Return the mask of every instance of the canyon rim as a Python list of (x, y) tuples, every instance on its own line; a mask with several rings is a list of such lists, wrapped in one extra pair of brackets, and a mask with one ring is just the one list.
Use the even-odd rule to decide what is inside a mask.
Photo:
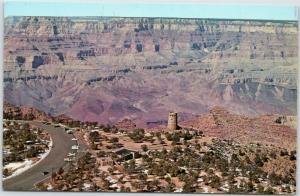
[[(9, 191), (138, 192), (157, 192), (259, 194), (296, 194), (296, 165), (298, 53), (298, 23), (297, 19), (237, 18), (165, 17), (59, 16), (23, 16), (18, 14), (6, 16), (4, 22), (4, 68), (3, 81), (4, 85), (3, 122), (3, 189)], [(44, 13), (56, 7), (55, 11), (60, 12), (60, 3), (53, 3), (46, 8)], [(32, 5), (32, 11), (41, 9), (44, 5)], [(249, 5), (245, 11), (255, 9)]]

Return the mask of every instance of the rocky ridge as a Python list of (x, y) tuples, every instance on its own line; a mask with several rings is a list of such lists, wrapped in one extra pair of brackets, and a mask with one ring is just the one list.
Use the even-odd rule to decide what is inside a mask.
[[(228, 111), (221, 107), (215, 107), (210, 110), (210, 112), (194, 119), (193, 119), (180, 123), (180, 126), (190, 128), (192, 128), (203, 131), (206, 136), (222, 138), (223, 139), (231, 139), (239, 142), (248, 144), (251, 143), (255, 144), (257, 143), (261, 144), (274, 145), (278, 147), (283, 147), (289, 149), (296, 149), (296, 136), (297, 132), (295, 127), (290, 126), (290, 122), (286, 123), (279, 120), (282, 116), (274, 115), (264, 115), (252, 117), (249, 117), (235, 114), (235, 113)], [(293, 119), (296, 121), (296, 118)], [(293, 117), (289, 117), (290, 119)]]

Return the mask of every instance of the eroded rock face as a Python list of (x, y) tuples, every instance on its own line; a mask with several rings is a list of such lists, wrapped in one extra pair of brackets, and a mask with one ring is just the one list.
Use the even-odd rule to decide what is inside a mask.
[(149, 122), (164, 121), (169, 110), (177, 111), (186, 119), (192, 116), (206, 112), (214, 105), (221, 105), (235, 112), (248, 115), (274, 113), (292, 115), (296, 115), (297, 85), (297, 22), (251, 21), (234, 21), (191, 19), (129, 18), (97, 18), (87, 17), (83, 18), (27, 17), (11, 17), (5, 19), (4, 62), (4, 100), (16, 105), (31, 106), (54, 115), (65, 114), (76, 119), (95, 121), (106, 123), (115, 123), (125, 118), (134, 119), (138, 126), (145, 125)]
[(131, 119), (124, 119), (119, 122), (114, 125), (119, 129), (121, 129), (127, 131), (131, 131), (136, 129), (136, 127), (135, 123), (130, 120)]
[[(295, 149), (296, 145), (296, 139), (297, 131), (293, 124), (296, 124), (296, 117), (294, 116), (263, 115), (259, 116), (251, 117), (250, 118), (245, 116), (235, 114), (230, 111), (228, 111), (221, 107), (213, 107), (208, 113), (196, 118), (180, 123), (180, 126), (185, 127), (197, 129), (203, 131), (204, 135), (209, 136), (216, 137), (224, 139), (232, 139), (240, 142), (241, 143), (257, 143), (270, 145), (274, 145), (279, 147), (283, 147), (289, 149)], [(284, 119), (284, 122), (280, 121)]]

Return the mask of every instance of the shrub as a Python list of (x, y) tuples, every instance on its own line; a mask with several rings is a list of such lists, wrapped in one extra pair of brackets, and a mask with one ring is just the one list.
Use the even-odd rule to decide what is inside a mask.
[(289, 154), (287, 150), (285, 149), (283, 150), (281, 150), (280, 155), (281, 156), (288, 156)]
[(141, 146), (143, 151), (146, 152), (148, 151), (148, 149), (147, 145), (144, 144)]
[(134, 142), (139, 143), (143, 142), (144, 138), (144, 129), (138, 129), (134, 130), (131, 134), (130, 132), (128, 135)]

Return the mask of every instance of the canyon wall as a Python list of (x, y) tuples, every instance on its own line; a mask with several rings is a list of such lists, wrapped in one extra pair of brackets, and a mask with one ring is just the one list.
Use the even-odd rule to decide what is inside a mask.
[(125, 118), (130, 118), (140, 126), (164, 123), (170, 110), (178, 112), (181, 120), (188, 119), (207, 111), (215, 105), (220, 105), (235, 112), (248, 115), (265, 114), (280, 114), (295, 115), (297, 102), (298, 27), (296, 21), (264, 21), (158, 18), (76, 17), (7, 17), (5, 21), (4, 56), (4, 100), (17, 106), (22, 105), (34, 107), (54, 116), (64, 114), (76, 119), (97, 121), (103, 123), (113, 123)]

